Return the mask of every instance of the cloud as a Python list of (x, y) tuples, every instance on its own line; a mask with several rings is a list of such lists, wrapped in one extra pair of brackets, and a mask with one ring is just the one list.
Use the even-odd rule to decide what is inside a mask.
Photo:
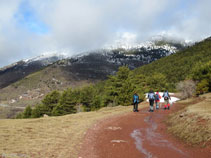
[(201, 0), (200, 2), (195, 0), (188, 0), (186, 1), (180, 0), (108, 0), (104, 1), (100, 0), (27, 0), (1, 0), (0, 5), (1, 12), (0, 19), (0, 66), (2, 66), (18, 60), (35, 56), (48, 52), (68, 52), (70, 55), (84, 51), (100, 48), (113, 43), (123, 41), (129, 43), (142, 42), (157, 34), (165, 34), (169, 36), (191, 40), (199, 40), (211, 35), (211, 14), (209, 14), (209, 7), (211, 4), (210, 0)]

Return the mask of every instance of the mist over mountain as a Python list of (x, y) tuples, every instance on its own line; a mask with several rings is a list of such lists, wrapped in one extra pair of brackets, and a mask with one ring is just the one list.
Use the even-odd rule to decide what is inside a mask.
[[(0, 88), (5, 87), (21, 79), (30, 74), (40, 70), (56, 62), (60, 65), (65, 66), (71, 66), (71, 69), (66, 69), (68, 73), (68, 71), (72, 71), (73, 74), (79, 74), (83, 76), (87, 76), (84, 74), (90, 73), (91, 78), (101, 79), (105, 79), (107, 75), (114, 74), (117, 70), (119, 66), (126, 65), (131, 69), (133, 69), (142, 65), (147, 64), (162, 57), (168, 56), (169, 55), (188, 46), (188, 43), (183, 42), (179, 41), (171, 41), (164, 38), (160, 38), (155, 40), (139, 44), (135, 44), (119, 43), (112, 46), (108, 46), (107, 48), (86, 52), (70, 57), (62, 55), (56, 54), (44, 55), (29, 59), (22, 60), (20, 61), (4, 67), (0, 69)], [(89, 72), (91, 70), (95, 71), (95, 69), (99, 69), (102, 73), (102, 74), (95, 75)], [(95, 67), (91, 68), (92, 64)]]

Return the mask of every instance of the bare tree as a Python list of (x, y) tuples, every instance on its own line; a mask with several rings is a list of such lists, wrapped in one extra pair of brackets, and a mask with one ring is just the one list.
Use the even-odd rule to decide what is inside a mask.
[(181, 99), (184, 99), (192, 97), (195, 93), (196, 91), (196, 83), (194, 81), (190, 80), (184, 80), (186, 81), (182, 81), (177, 84), (177, 91), (178, 89), (181, 93)]

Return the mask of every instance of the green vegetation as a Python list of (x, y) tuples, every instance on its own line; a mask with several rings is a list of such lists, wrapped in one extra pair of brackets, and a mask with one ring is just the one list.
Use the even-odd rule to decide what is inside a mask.
[(155, 91), (162, 91), (167, 88), (170, 91), (176, 91), (176, 84), (187, 79), (192, 81), (193, 80), (196, 84), (196, 93), (201, 94), (206, 93), (211, 91), (211, 39), (207, 39), (197, 44), (177, 53), (161, 59), (154, 62), (150, 64), (143, 66), (132, 71), (126, 66), (120, 67), (118, 71), (115, 76), (109, 76), (107, 80), (99, 83), (95, 85), (88, 86), (81, 89), (72, 90), (70, 89), (65, 91), (60, 94), (54, 91), (46, 96), (42, 102), (42, 104), (38, 105), (33, 109), (32, 108), (31, 117), (39, 117), (45, 114), (51, 116), (55, 116), (67, 114), (72, 113), (76, 113), (76, 106), (82, 105), (84, 111), (90, 111), (100, 109), (101, 107), (122, 105), (126, 106), (132, 104), (132, 96), (135, 90), (140, 97), (140, 101), (144, 101), (144, 93), (148, 92), (151, 88)]
[(197, 95), (198, 94), (203, 94), (211, 91), (211, 61), (210, 61), (206, 63), (203, 63), (199, 62), (195, 67), (193, 70), (193, 72), (192, 76), (193, 80), (197, 81), (198, 82), (196, 90)]

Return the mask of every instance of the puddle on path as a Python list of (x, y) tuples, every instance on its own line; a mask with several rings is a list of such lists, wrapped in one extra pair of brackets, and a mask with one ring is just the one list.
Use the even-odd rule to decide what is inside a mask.
[[(146, 116), (144, 120), (148, 125), (148, 127), (146, 128), (135, 129), (131, 134), (131, 136), (135, 141), (136, 148), (142, 153), (144, 154), (146, 158), (157, 158), (156, 155), (154, 155), (149, 151), (145, 148), (143, 144), (148, 144), (151, 146), (155, 146), (157, 149), (158, 151), (160, 148), (164, 148), (167, 150), (172, 150), (174, 151), (183, 157), (187, 157), (187, 154), (186, 154), (181, 150), (176, 147), (170, 142), (164, 138), (161, 134), (156, 132), (157, 126), (156, 122), (154, 120), (153, 122), (152, 116)], [(156, 116), (154, 116), (154, 119), (156, 119)], [(158, 115), (157, 117), (159, 117)]]

